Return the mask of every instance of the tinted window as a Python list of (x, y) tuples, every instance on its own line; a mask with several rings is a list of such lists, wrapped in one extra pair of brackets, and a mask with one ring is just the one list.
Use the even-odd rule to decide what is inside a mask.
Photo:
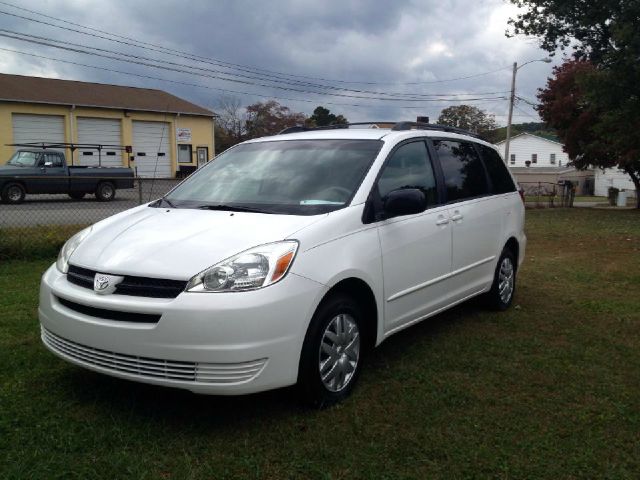
[(433, 142), (443, 171), (448, 201), (452, 201), (480, 196), (487, 194), (488, 189), (484, 167), (472, 144), (464, 142), (437, 140)]
[(491, 181), (493, 193), (497, 194), (511, 192), (515, 191), (515, 186), (506, 166), (497, 152), (493, 149), (489, 147), (481, 145), (480, 147), (485, 165)]
[(424, 142), (420, 141), (410, 143), (403, 145), (396, 150), (386, 164), (378, 181), (378, 189), (382, 199), (390, 192), (397, 189), (406, 188), (416, 188), (420, 189), (424, 192), (429, 206), (437, 203), (437, 193), (435, 177), (428, 155), (426, 146)]

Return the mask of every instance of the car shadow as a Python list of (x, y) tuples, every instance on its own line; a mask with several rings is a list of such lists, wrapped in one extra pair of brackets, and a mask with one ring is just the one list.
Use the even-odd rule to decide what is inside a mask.
[[(214, 429), (281, 417), (285, 418), (302, 414), (311, 410), (298, 402), (294, 386), (255, 394), (239, 396), (215, 396), (195, 394), (185, 390), (157, 386), (119, 379), (76, 367), (63, 370), (60, 379), (68, 393), (81, 404), (96, 405), (101, 409), (126, 421), (131, 416), (186, 427), (199, 428), (204, 427)], [(478, 321), (478, 316), (483, 310), (477, 300), (471, 300), (395, 334), (369, 355), (364, 366), (367, 379), (375, 379), (382, 370), (393, 369), (407, 351), (463, 323)], [(357, 389), (369, 388), (361, 383)], [(367, 393), (359, 392), (366, 397)]]

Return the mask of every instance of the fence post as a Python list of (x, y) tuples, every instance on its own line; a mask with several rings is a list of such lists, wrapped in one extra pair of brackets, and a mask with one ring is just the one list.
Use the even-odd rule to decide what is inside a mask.
[(139, 205), (142, 205), (143, 203), (143, 195), (142, 190), (143, 182), (141, 178), (139, 177), (137, 178), (138, 186), (138, 197)]

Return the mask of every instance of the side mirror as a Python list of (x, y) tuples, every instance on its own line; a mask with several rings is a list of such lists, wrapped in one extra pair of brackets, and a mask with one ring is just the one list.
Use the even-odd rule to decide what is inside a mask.
[(426, 210), (427, 206), (426, 196), (421, 190), (413, 188), (406, 188), (391, 191), (384, 199), (384, 218), (389, 218), (420, 213)]
[(45, 161), (47, 162), (44, 162), (44, 167), (46, 168), (51, 167), (53, 166), (53, 162), (49, 161)]

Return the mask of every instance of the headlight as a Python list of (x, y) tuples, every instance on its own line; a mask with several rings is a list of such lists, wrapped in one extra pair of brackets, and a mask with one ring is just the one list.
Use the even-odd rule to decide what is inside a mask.
[(192, 292), (221, 292), (254, 290), (268, 286), (282, 279), (288, 271), (294, 259), (298, 246), (298, 241), (293, 240), (267, 244), (255, 247), (227, 259), (201, 272), (192, 278), (188, 283), (186, 290)]
[(69, 259), (75, 250), (91, 231), (92, 227), (88, 227), (71, 237), (63, 246), (59, 253), (57, 260), (56, 265), (59, 271), (66, 274), (68, 271), (68, 263)]

